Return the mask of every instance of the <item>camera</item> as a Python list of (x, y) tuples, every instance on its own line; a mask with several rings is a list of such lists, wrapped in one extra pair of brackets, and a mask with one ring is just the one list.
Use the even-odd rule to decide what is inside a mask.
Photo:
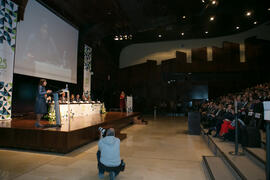
[(101, 133), (104, 138), (106, 135), (106, 131), (108, 131), (104, 128), (100, 127), (98, 129)]

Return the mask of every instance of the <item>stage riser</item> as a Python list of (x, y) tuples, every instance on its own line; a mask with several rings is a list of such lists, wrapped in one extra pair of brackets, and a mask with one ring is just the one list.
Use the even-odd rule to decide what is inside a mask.
[(0, 141), (0, 146), (3, 147), (10, 147), (27, 149), (34, 150), (48, 151), (57, 152), (63, 152), (65, 148), (63, 148), (67, 146), (67, 137), (66, 133), (61, 132), (47, 131), (42, 130), (16, 129), (0, 129), (0, 136), (2, 137)]
[(37, 129), (29, 129), (7, 128), (0, 128), (0, 147), (22, 148), (23, 149), (43, 151), (62, 153), (67, 153), (81, 146), (99, 139), (99, 134), (98, 127), (107, 127), (105, 128), (111, 127), (115, 128), (117, 137), (119, 135), (120, 140), (126, 137), (126, 135), (120, 133), (121, 129), (130, 125), (133, 121), (134, 115), (129, 117), (107, 121), (100, 124), (95, 125), (72, 131), (68, 132), (64, 132), (51, 130)]

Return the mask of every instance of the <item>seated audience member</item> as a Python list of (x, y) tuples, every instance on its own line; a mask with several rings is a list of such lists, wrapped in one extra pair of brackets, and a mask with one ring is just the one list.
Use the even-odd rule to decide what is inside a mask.
[[(224, 133), (222, 137), (224, 141), (228, 140), (231, 141), (235, 141), (235, 124), (236, 126), (235, 120), (233, 120), (228, 127), (228, 131), (225, 133)], [(244, 130), (242, 129), (246, 127), (245, 123), (240, 119), (238, 119), (239, 130), (238, 133), (238, 139), (241, 140), (241, 131)]]
[(233, 122), (229, 121), (231, 120), (225, 119), (224, 118), (223, 123), (221, 127), (220, 133), (219, 134), (221, 137), (225, 134), (229, 132), (229, 129), (234, 130), (235, 126), (234, 128), (231, 124)]
[(74, 102), (75, 101), (75, 97), (74, 94), (71, 94), (70, 98), (70, 102)]
[[(223, 135), (223, 131), (222, 133), (221, 130), (223, 125), (225, 129), (229, 126), (227, 126), (234, 118), (234, 110), (232, 109), (232, 105), (230, 104), (228, 105), (227, 106), (227, 107), (222, 117), (223, 118), (219, 120), (216, 125), (216, 135), (215, 133), (214, 137), (221, 136)], [(227, 122), (228, 120), (229, 122), (229, 123)], [(226, 133), (226, 130), (225, 131)]]
[(245, 120), (246, 118), (247, 113), (246, 110), (247, 112), (248, 101), (246, 97), (247, 96), (243, 96), (241, 103), (242, 102), (240, 109), (238, 109), (239, 114), (239, 118)]
[(216, 104), (214, 102), (210, 101), (208, 104), (206, 111), (202, 113), (202, 123), (204, 128), (208, 128), (213, 126), (215, 123), (214, 115), (217, 110), (218, 109)]
[(81, 101), (80, 96), (81, 95), (77, 94), (75, 100), (76, 102), (80, 102)]
[(214, 123), (210, 125), (212, 126), (210, 127), (208, 132), (209, 133), (206, 133), (211, 135), (212, 130), (217, 129), (215, 128), (223, 123), (224, 115), (225, 113), (223, 104), (220, 103), (218, 106), (218, 109), (214, 112), (216, 113), (212, 114), (213, 122)]
[(263, 127), (264, 124), (262, 120), (264, 111), (263, 105), (262, 100), (263, 102), (263, 97), (257, 97), (256, 101), (255, 99), (254, 112), (254, 119), (253, 126), (257, 127), (261, 129), (264, 129), (264, 125)]
[(110, 173), (110, 180), (114, 180), (114, 178), (118, 175), (125, 165), (123, 161), (121, 161), (120, 156), (120, 139), (115, 137), (115, 132), (113, 128), (111, 128), (106, 131), (106, 135), (107, 136), (103, 137), (101, 132), (100, 137), (100, 139), (98, 143), (98, 149), (97, 156), (98, 164), (99, 176), (102, 180), (104, 177), (104, 172), (107, 171)]

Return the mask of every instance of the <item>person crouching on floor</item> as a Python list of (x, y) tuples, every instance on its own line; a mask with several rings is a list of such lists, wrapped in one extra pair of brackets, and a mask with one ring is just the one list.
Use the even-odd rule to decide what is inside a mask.
[(102, 179), (104, 178), (104, 173), (105, 171), (109, 172), (110, 180), (114, 180), (116, 176), (121, 172), (119, 171), (124, 171), (125, 163), (120, 158), (120, 139), (115, 137), (115, 130), (112, 128), (108, 129), (107, 129), (105, 138), (102, 136), (102, 132), (100, 135), (100, 139), (98, 143), (98, 147), (97, 158), (98, 162), (99, 178)]

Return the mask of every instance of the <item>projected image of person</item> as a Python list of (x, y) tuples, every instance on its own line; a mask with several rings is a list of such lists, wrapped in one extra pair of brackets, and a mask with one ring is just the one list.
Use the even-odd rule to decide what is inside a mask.
[[(28, 59), (34, 62), (38, 61), (42, 64), (46, 63), (47, 65), (51, 64), (54, 65), (58, 65), (62, 63), (61, 60), (62, 59), (60, 53), (59, 53), (55, 43), (54, 40), (50, 34), (49, 30), (48, 25), (45, 19), (41, 19), (44, 21), (40, 27), (39, 32), (36, 34), (32, 34), (28, 37), (23, 57), (25, 60)], [(51, 57), (56, 58), (52, 60), (48, 58)]]
[(47, 85), (47, 81), (44, 79), (40, 79), (40, 80), (37, 93), (35, 107), (36, 120), (35, 127), (44, 127), (40, 124), (40, 120), (42, 116), (48, 112), (47, 109), (46, 99), (48, 98), (49, 99), (51, 97), (47, 97), (47, 94), (53, 93), (52, 92), (51, 90), (47, 90), (46, 92), (45, 86)]
[(24, 21), (20, 21), (17, 26), (16, 47), (14, 72), (15, 73), (37, 77), (44, 77), (49, 79), (67, 82), (76, 83), (77, 79), (77, 61), (78, 39), (78, 35), (79, 31), (74, 27), (59, 17), (35, 0), (28, 0), (24, 15)]

